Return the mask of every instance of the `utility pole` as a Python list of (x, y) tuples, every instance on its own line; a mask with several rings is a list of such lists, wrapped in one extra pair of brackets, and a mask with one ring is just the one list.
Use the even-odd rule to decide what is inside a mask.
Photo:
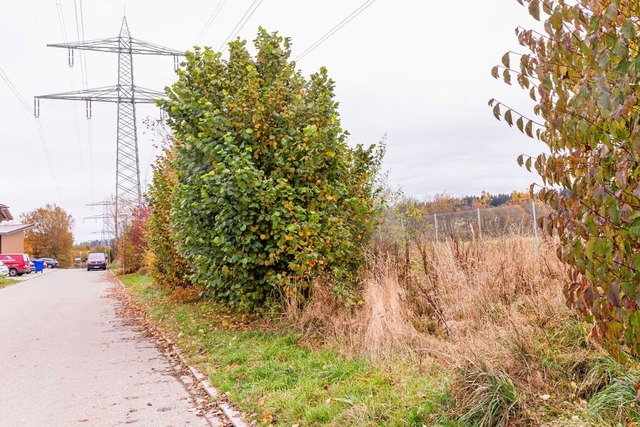
[(117, 151), (116, 162), (115, 237), (118, 238), (120, 226), (119, 219), (134, 203), (141, 204), (142, 200), (136, 120), (136, 103), (154, 103), (156, 99), (164, 97), (164, 92), (134, 86), (133, 54), (170, 56), (174, 56), (174, 68), (177, 69), (179, 56), (184, 56), (184, 52), (160, 46), (131, 37), (126, 17), (123, 19), (119, 36), (110, 38), (80, 42), (52, 44), (46, 45), (50, 47), (68, 48), (69, 67), (74, 65), (74, 49), (118, 53), (118, 85), (70, 92), (35, 96), (34, 102), (34, 115), (39, 118), (40, 110), (40, 99), (85, 101), (87, 119), (91, 118), (91, 102), (109, 102), (117, 104)]

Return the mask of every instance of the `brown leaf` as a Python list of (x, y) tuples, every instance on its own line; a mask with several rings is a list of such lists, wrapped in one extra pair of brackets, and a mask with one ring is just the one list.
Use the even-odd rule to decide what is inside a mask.
[(533, 124), (531, 120), (529, 120), (526, 124), (525, 128), (525, 132), (529, 137), (533, 138), (533, 134), (532, 127)]
[(510, 68), (510, 53), (508, 52), (504, 54), (501, 60), (502, 64), (507, 68)]
[(531, 0), (528, 8), (530, 15), (534, 18), (539, 21), (540, 19), (540, 14), (539, 1), (537, 0)]
[(607, 294), (607, 300), (615, 307), (619, 307), (620, 305), (620, 293), (619, 284), (614, 282), (615, 283), (612, 283), (609, 290)]
[(499, 66), (494, 66), (491, 71), (491, 75), (495, 78), (498, 79), (499, 77)]
[(259, 407), (263, 407), (265, 405), (266, 401), (266, 396), (263, 396), (258, 400), (257, 404)]

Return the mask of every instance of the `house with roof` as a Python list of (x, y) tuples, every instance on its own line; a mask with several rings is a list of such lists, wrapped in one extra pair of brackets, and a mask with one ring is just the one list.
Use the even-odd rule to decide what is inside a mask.
[(33, 224), (3, 224), (3, 222), (12, 221), (13, 217), (9, 211), (9, 207), (0, 203), (0, 253), (24, 253), (24, 245), (25, 231), (33, 227)]

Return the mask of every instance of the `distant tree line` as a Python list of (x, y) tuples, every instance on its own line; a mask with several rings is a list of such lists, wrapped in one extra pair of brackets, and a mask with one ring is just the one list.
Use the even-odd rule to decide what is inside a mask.
[(419, 208), (423, 214), (440, 214), (458, 212), (462, 212), (482, 208), (498, 207), (505, 205), (521, 205), (529, 203), (533, 200), (528, 191), (514, 191), (510, 194), (502, 193), (493, 195), (486, 191), (482, 191), (479, 196), (455, 196), (444, 193), (440, 193), (431, 198), (424, 200), (418, 200), (414, 198), (407, 198), (402, 201), (401, 205), (410, 206), (414, 209)]

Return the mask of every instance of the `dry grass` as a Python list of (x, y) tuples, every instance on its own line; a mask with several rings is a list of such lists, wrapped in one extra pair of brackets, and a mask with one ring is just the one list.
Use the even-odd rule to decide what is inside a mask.
[(314, 302), (296, 314), (297, 323), (312, 335), (320, 334), (342, 344), (344, 351), (376, 358), (395, 357), (400, 354), (424, 367), (450, 373), (454, 411), (466, 425), (528, 425), (556, 420), (558, 414), (573, 413), (588, 421), (587, 401), (614, 381), (613, 368), (606, 367), (607, 356), (588, 339), (588, 328), (574, 318), (565, 305), (562, 290), (568, 277), (564, 265), (556, 258), (553, 242), (522, 237), (507, 237), (488, 240), (433, 242), (414, 242), (405, 246), (379, 242), (368, 266), (362, 290), (363, 301), (357, 310), (348, 310), (333, 301), (331, 295), (317, 294)]
[[(566, 319), (570, 314), (563, 303), (562, 288), (566, 275), (551, 246), (544, 242), (538, 244), (529, 238), (514, 237), (495, 240), (479, 240), (467, 242), (448, 241), (444, 243), (412, 243), (408, 248), (408, 263), (404, 248), (400, 252), (390, 244), (372, 256), (364, 280), (362, 307), (355, 311), (345, 309), (333, 301), (332, 295), (316, 294), (315, 300), (303, 312), (290, 316), (307, 328), (314, 328), (350, 344), (361, 352), (386, 354), (392, 349), (414, 353), (428, 353), (434, 360), (451, 362), (477, 358), (486, 355), (504, 367), (496, 350), (496, 342), (526, 341), (531, 329), (549, 327)], [(505, 345), (505, 351), (511, 353), (510, 345)]]

